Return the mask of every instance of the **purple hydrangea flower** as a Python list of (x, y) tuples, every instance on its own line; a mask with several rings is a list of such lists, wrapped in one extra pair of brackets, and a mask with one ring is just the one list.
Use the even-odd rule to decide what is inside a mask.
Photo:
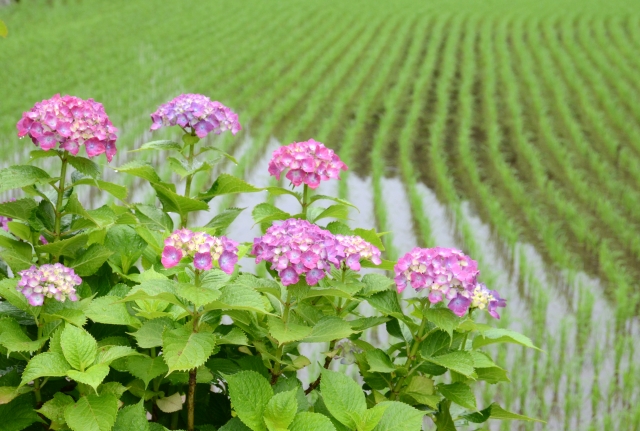
[(59, 302), (63, 302), (68, 299), (71, 301), (77, 301), (76, 291), (75, 287), (82, 283), (81, 278), (75, 274), (74, 270), (59, 263), (54, 264), (45, 264), (39, 267), (34, 266), (17, 274), (21, 276), (16, 288), (25, 296), (31, 306), (39, 306), (43, 305), (45, 297), (49, 298), (53, 298)]
[(337, 268), (340, 264), (338, 253), (338, 242), (333, 234), (305, 220), (295, 219), (290, 219), (283, 221), (275, 222), (262, 237), (255, 238), (252, 250), (252, 254), (256, 256), (256, 263), (266, 261), (271, 263), (271, 269), (276, 270), (284, 286), (297, 283), (301, 275), (305, 276), (308, 285), (315, 285), (330, 272), (331, 263)]
[(346, 236), (338, 234), (336, 238), (338, 242), (338, 255), (340, 260), (344, 259), (346, 266), (355, 271), (359, 271), (361, 269), (360, 260), (369, 260), (378, 266), (381, 262), (381, 253), (379, 249), (358, 236)]
[(237, 114), (219, 102), (210, 100), (207, 96), (196, 94), (183, 94), (160, 106), (151, 116), (153, 123), (151, 127), (152, 131), (165, 126), (173, 126), (178, 125), (188, 132), (196, 135), (201, 138), (212, 132), (216, 134), (229, 130), (235, 135), (241, 128)]
[(477, 283), (470, 299), (472, 308), (477, 308), (481, 310), (486, 309), (493, 318), (500, 319), (500, 316), (497, 311), (497, 307), (506, 307), (506, 300), (500, 297), (497, 291), (488, 289), (484, 283)]
[(161, 260), (164, 267), (169, 268), (176, 266), (184, 257), (188, 256), (193, 259), (194, 267), (199, 270), (210, 270), (216, 262), (222, 271), (228, 274), (232, 274), (238, 259), (238, 243), (229, 239), (224, 236), (219, 237), (215, 237), (202, 232), (194, 232), (187, 229), (180, 229), (173, 232), (164, 242), (164, 247)]
[(317, 188), (321, 181), (325, 181), (331, 179), (339, 179), (340, 170), (347, 170), (347, 167), (331, 149), (326, 148), (323, 144), (312, 139), (304, 142), (295, 142), (289, 145), (280, 147), (274, 151), (268, 167), (269, 173), (279, 179), (283, 171), (289, 169), (286, 178), (290, 180), (296, 187), (304, 183), (313, 189)]
[(458, 250), (449, 248), (436, 247), (428, 249), (415, 248), (401, 258), (395, 266), (395, 281), (399, 292), (403, 291), (409, 283), (416, 290), (428, 289), (430, 303), (437, 303), (447, 299), (451, 302), (447, 305), (456, 315), (461, 316), (465, 314), (471, 305), (471, 298), (475, 289), (479, 272), (476, 262)]
[(73, 155), (77, 155), (80, 147), (85, 146), (88, 157), (94, 157), (104, 153), (108, 161), (112, 160), (117, 151), (115, 144), (118, 130), (113, 126), (106, 113), (102, 104), (91, 99), (85, 100), (72, 96), (61, 96), (57, 94), (51, 98), (38, 103), (29, 111), (24, 113), (17, 125), (19, 137), (29, 136), (35, 145), (46, 151), (54, 148), (58, 143), (60, 149), (68, 151)]

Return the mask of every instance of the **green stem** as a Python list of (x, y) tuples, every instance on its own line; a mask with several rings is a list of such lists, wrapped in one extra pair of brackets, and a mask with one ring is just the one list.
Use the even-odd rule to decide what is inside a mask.
[(172, 430), (176, 430), (178, 425), (179, 417), (179, 411), (175, 411), (177, 412), (173, 412), (171, 416), (171, 422), (170, 429)]
[[(408, 376), (412, 371), (411, 367), (416, 358), (419, 347), (421, 343), (426, 337), (425, 331), (427, 326), (428, 320), (425, 318), (423, 318), (422, 322), (417, 334), (415, 335), (409, 352), (407, 356), (407, 361), (404, 368), (407, 368), (407, 375), (403, 376), (397, 381), (396, 385), (392, 386), (391, 391), (392, 400), (395, 399), (396, 401), (399, 397), (401, 388), (405, 381)], [(426, 308), (431, 304), (427, 303)]]
[[(194, 431), (195, 405), (195, 396), (197, 380), (197, 368), (194, 368), (189, 371), (189, 383), (187, 397), (187, 431)], [(198, 324), (199, 314), (194, 304), (193, 323), (193, 333), (198, 333)], [(200, 271), (196, 269), (194, 282), (196, 287), (200, 286)]]
[[(276, 356), (277, 360), (274, 365), (272, 372), (271, 384), (274, 385), (277, 381), (281, 373), (281, 363), (280, 363), (282, 356), (284, 347), (284, 343), (279, 344), (276, 352)], [(288, 321), (291, 304), (290, 302), (289, 291), (287, 290), (286, 300), (285, 300), (282, 318), (285, 329)]]
[[(184, 196), (190, 198), (192, 181), (195, 174), (191, 174), (186, 177), (186, 182)], [(191, 144), (189, 147), (189, 154), (187, 158), (189, 167), (191, 166), (194, 158), (194, 152), (195, 144)], [(188, 213), (181, 216), (181, 220), (182, 224), (181, 227), (183, 228), (187, 227), (188, 221)]]
[[(42, 402), (41, 389), (40, 378), (36, 378), (35, 380), (34, 378), (34, 390), (36, 401), (37, 408), (41, 408)], [(42, 327), (36, 317), (36, 319), (38, 339), (41, 339), (43, 334), (42, 333)], [(37, 353), (40, 353), (41, 349), (38, 349)]]
[(302, 213), (304, 217), (305, 221), (307, 218), (307, 210), (309, 205), (308, 200), (308, 191), (309, 187), (306, 183), (303, 188), (303, 196), (301, 204), (302, 206)]
[[(63, 202), (65, 187), (66, 174), (68, 162), (67, 156), (69, 152), (65, 151), (60, 157), (61, 161), (61, 168), (59, 184), (57, 188), (57, 200), (55, 210), (54, 239), (53, 241), (56, 242), (60, 240), (61, 232), (61, 226)], [(52, 262), (57, 263), (59, 259), (59, 256), (52, 256)]]

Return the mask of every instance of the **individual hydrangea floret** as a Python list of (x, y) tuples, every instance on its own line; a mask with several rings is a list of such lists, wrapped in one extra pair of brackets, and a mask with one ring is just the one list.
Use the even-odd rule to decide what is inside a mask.
[(471, 304), (471, 297), (475, 289), (479, 272), (476, 262), (457, 249), (436, 247), (427, 249), (415, 248), (401, 258), (395, 266), (395, 281), (399, 292), (403, 291), (409, 283), (416, 290), (428, 289), (430, 303), (437, 303), (446, 299), (450, 300), (448, 306), (456, 315), (461, 316), (467, 312)]
[(151, 127), (152, 131), (165, 126), (173, 126), (178, 125), (189, 133), (194, 134), (200, 138), (204, 138), (209, 133), (219, 134), (229, 129), (234, 135), (242, 129), (238, 119), (238, 115), (229, 108), (217, 101), (211, 101), (208, 97), (198, 94), (183, 94), (160, 106), (151, 116), (153, 123)]
[(164, 242), (164, 247), (161, 260), (164, 267), (169, 268), (176, 266), (183, 258), (188, 256), (193, 259), (194, 267), (199, 270), (210, 270), (216, 262), (222, 271), (228, 274), (232, 274), (238, 259), (238, 243), (229, 239), (224, 236), (218, 237), (212, 236), (203, 232), (194, 232), (185, 228), (173, 232)]
[(60, 302), (65, 302), (65, 300), (76, 301), (78, 300), (75, 287), (82, 283), (81, 278), (73, 270), (59, 263), (55, 264), (45, 264), (39, 267), (33, 266), (18, 273), (21, 277), (17, 285), (17, 290), (21, 292), (27, 299), (30, 305), (35, 306), (39, 306), (43, 305), (45, 297), (54, 299)]
[(477, 283), (471, 297), (471, 308), (477, 308), (481, 310), (486, 309), (491, 316), (500, 320), (500, 316), (497, 311), (497, 307), (506, 307), (506, 300), (500, 297), (497, 291), (488, 289), (484, 283)]
[(339, 234), (335, 236), (338, 243), (338, 255), (340, 260), (344, 260), (347, 267), (355, 271), (359, 271), (361, 268), (360, 260), (368, 260), (379, 266), (381, 262), (381, 253), (379, 249), (358, 236), (347, 236)]
[(304, 183), (313, 189), (317, 188), (321, 181), (325, 181), (331, 179), (339, 179), (340, 171), (348, 168), (332, 150), (327, 148), (323, 144), (311, 139), (303, 142), (295, 142), (289, 145), (280, 147), (274, 151), (268, 167), (269, 173), (279, 179), (283, 171), (288, 170), (286, 176), (296, 187)]
[(262, 237), (255, 238), (252, 250), (252, 254), (256, 256), (256, 263), (263, 261), (271, 262), (271, 269), (276, 270), (284, 286), (297, 283), (301, 275), (305, 275), (307, 285), (315, 285), (330, 272), (332, 263), (336, 268), (340, 265), (337, 240), (333, 234), (305, 220), (295, 219), (275, 222)]
[(106, 113), (102, 104), (97, 102), (92, 99), (84, 100), (74, 96), (61, 96), (57, 94), (51, 98), (38, 103), (29, 111), (24, 113), (17, 125), (19, 137), (29, 136), (35, 145), (46, 151), (53, 149), (58, 143), (60, 149), (68, 151), (73, 155), (77, 155), (81, 146), (85, 147), (86, 152), (89, 157), (94, 157), (104, 153), (108, 161), (112, 160), (117, 151), (115, 143), (117, 138), (117, 129), (113, 126)]

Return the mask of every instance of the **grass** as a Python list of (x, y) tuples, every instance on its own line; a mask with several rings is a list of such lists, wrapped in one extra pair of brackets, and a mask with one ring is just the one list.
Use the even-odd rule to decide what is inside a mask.
[[(425, 183), (447, 208), (453, 241), (481, 262), (484, 280), (494, 284), (511, 302), (500, 325), (519, 325), (547, 353), (527, 352), (514, 348), (495, 350), (500, 362), (512, 372), (512, 385), (483, 386), (478, 401), (499, 398), (505, 406), (550, 419), (549, 429), (632, 429), (640, 427), (640, 377), (637, 348), (640, 260), (640, 88), (636, 72), (640, 66), (640, 15), (634, 0), (549, 0), (443, 1), (348, 2), (291, 0), (285, 3), (208, 1), (199, 3), (197, 12), (182, 3), (156, 0), (58, 1), (26, 1), (0, 9), (0, 17), (9, 27), (10, 37), (1, 40), (0, 141), (5, 154), (1, 166), (21, 161), (32, 147), (15, 137), (15, 124), (22, 111), (58, 92), (99, 99), (121, 132), (116, 167), (135, 157), (125, 152), (152, 138), (178, 138), (176, 131), (148, 132), (149, 114), (161, 103), (183, 92), (202, 92), (238, 111), (245, 130), (240, 136), (215, 137), (215, 143), (238, 158), (238, 165), (225, 164), (222, 169), (239, 176), (263, 166), (256, 166), (274, 137), (283, 143), (314, 138), (337, 150), (350, 169), (337, 186), (340, 197), (350, 197), (349, 176), (371, 177), (374, 219), (380, 231), (393, 230), (399, 219), (382, 190), (389, 176), (401, 178), (413, 224), (416, 245), (432, 247), (440, 231), (422, 187)], [(542, 430), (540, 425), (503, 423), (491, 429)], [(402, 254), (393, 235), (386, 235), (387, 258)], [(128, 177), (121, 178), (132, 191), (144, 186)], [(218, 199), (214, 208), (233, 206), (232, 199)], [(207, 186), (213, 179), (200, 175), (194, 185)], [(163, 156), (148, 156), (152, 162), (161, 165)], [(146, 187), (137, 199), (151, 198)]]

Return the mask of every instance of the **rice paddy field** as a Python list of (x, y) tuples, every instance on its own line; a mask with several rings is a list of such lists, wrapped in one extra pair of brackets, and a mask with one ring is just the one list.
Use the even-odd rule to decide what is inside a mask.
[[(511, 374), (512, 383), (483, 386), (477, 395), (480, 407), (497, 399), (504, 408), (547, 420), (547, 424), (506, 422), (490, 424), (490, 430), (640, 430), (640, 361), (638, 309), (640, 300), (640, 11), (637, 0), (533, 0), (259, 1), (74, 0), (46, 2), (25, 1), (0, 8), (0, 17), (9, 27), (9, 37), (0, 41), (0, 167), (24, 162), (33, 146), (16, 138), (15, 122), (36, 102), (59, 93), (100, 100), (120, 134), (114, 168), (141, 155), (126, 152), (151, 139), (149, 114), (160, 104), (184, 92), (205, 94), (237, 111), (244, 128), (240, 135), (219, 137), (216, 143), (235, 155), (239, 164), (220, 168), (262, 186), (271, 181), (265, 169), (272, 150), (279, 144), (313, 138), (336, 150), (350, 168), (339, 183), (320, 187), (324, 195), (335, 192), (361, 208), (352, 214), (353, 224), (392, 232), (384, 237), (387, 257), (394, 260), (414, 246), (457, 246), (479, 261), (484, 280), (509, 300), (500, 323), (529, 335), (545, 352), (502, 347), (494, 353)], [(128, 185), (132, 202), (153, 199), (152, 188), (106, 167), (105, 175)], [(236, 200), (213, 200), (212, 213), (230, 206), (253, 207), (263, 196), (247, 195)], [(242, 227), (251, 221), (247, 210), (229, 236), (249, 242), (255, 232)], [(152, 139), (179, 136), (169, 131), (154, 134)]]

